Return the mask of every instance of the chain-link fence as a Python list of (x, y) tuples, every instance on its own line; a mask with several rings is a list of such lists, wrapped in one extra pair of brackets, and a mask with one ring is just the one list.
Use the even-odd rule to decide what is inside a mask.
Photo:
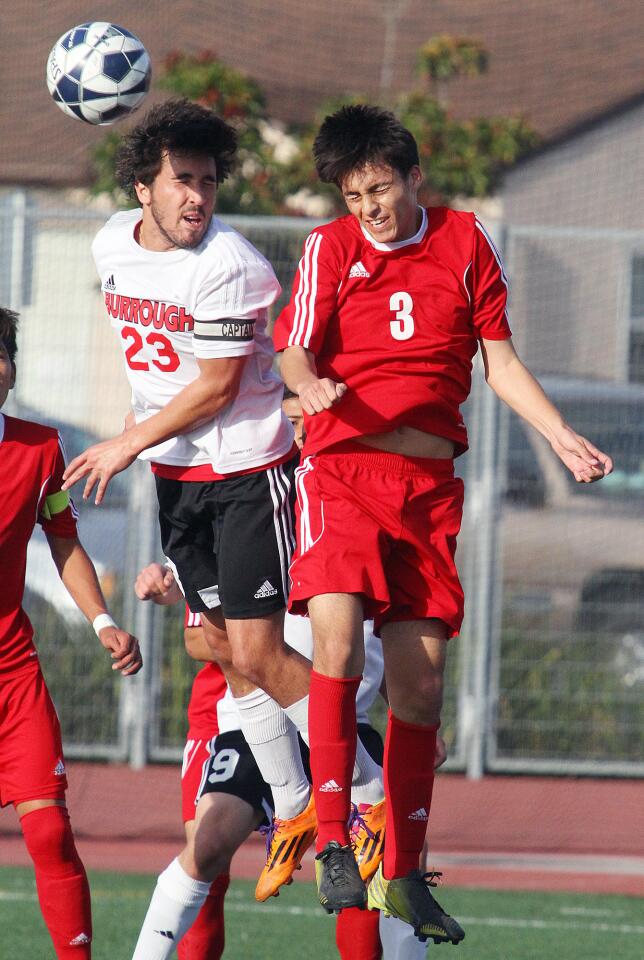
[[(557, 231), (553, 228), (509, 228), (497, 223), (495, 233), (505, 250), (512, 288), (512, 321), (520, 351), (571, 424), (616, 458), (613, 477), (587, 489), (572, 482), (544, 440), (498, 404), (477, 366), (472, 394), (465, 411), (472, 447), (457, 465), (467, 484), (466, 508), (458, 555), (467, 601), (462, 635), (451, 644), (443, 728), (450, 745), (450, 765), (476, 776), (486, 769), (644, 774), (640, 753), (644, 714), (644, 385), (637, 383), (629, 353), (629, 318), (638, 312), (638, 256), (644, 248), (644, 234), (633, 231)], [(59, 584), (43, 538), (37, 534), (30, 548), (26, 600), (50, 689), (60, 711), (68, 755), (129, 759), (134, 763), (179, 758), (185, 729), (185, 711), (194, 668), (182, 649), (182, 611), (138, 603), (131, 588), (137, 569), (159, 556), (154, 487), (147, 468), (138, 463), (113, 481), (104, 505), (80, 504), (80, 536), (95, 561), (112, 610), (142, 641), (146, 665), (140, 676), (124, 681), (113, 676), (106, 656)], [(43, 194), (15, 191), (0, 196), (0, 301), (21, 312), (17, 384), (5, 412), (59, 426), (70, 458), (96, 440), (119, 431), (130, 401), (119, 348), (107, 321), (90, 253), (91, 239), (107, 215), (55, 202)], [(300, 219), (227, 218), (270, 258), (287, 293), (303, 239), (312, 224)], [(602, 283), (597, 282), (598, 264), (610, 246), (611, 263)]]

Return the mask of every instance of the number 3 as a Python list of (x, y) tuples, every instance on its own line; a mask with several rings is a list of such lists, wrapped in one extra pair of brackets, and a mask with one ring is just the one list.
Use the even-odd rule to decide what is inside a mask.
[(414, 321), (411, 311), (413, 308), (413, 300), (409, 293), (401, 291), (391, 295), (390, 300), (390, 310), (395, 312), (396, 319), (390, 321), (390, 329), (392, 337), (398, 341), (402, 341), (410, 339), (414, 333)]

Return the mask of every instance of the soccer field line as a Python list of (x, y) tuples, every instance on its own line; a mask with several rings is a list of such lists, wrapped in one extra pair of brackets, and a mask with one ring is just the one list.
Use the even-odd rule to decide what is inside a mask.
[[(459, 921), (465, 926), (505, 927), (518, 929), (551, 930), (581, 930), (593, 932), (606, 932), (614, 935), (615, 933), (640, 936), (644, 934), (644, 926), (625, 923), (614, 924), (599, 922), (590, 922), (558, 920), (540, 920), (525, 918), (495, 917), (475, 917), (459, 915)], [(257, 913), (267, 916), (281, 916), (304, 917), (328, 922), (328, 917), (319, 909), (312, 907), (271, 905), (237, 901), (227, 897), (225, 911), (247, 914)], [(37, 896), (32, 893), (0, 889), (0, 901), (23, 902), (37, 902)], [(122, 894), (103, 893), (99, 890), (92, 893), (93, 900), (117, 900), (124, 899)], [(131, 893), (126, 897), (131, 900)]]

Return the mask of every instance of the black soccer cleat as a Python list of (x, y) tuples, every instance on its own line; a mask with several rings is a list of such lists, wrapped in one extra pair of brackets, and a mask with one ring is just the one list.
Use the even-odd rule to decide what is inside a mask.
[(464, 939), (465, 933), (456, 920), (446, 913), (430, 893), (429, 886), (436, 886), (435, 879), (441, 875), (435, 872), (424, 874), (416, 869), (404, 877), (388, 880), (384, 878), (381, 864), (370, 885), (368, 893), (369, 909), (379, 909), (385, 916), (394, 916), (412, 926), (416, 937), (422, 942), (432, 939), (434, 943), (449, 942), (456, 945)]
[(338, 913), (343, 909), (353, 907), (365, 909), (367, 905), (367, 891), (359, 872), (351, 845), (343, 846), (336, 841), (330, 841), (315, 858), (315, 866), (318, 895), (321, 904), (327, 913)]

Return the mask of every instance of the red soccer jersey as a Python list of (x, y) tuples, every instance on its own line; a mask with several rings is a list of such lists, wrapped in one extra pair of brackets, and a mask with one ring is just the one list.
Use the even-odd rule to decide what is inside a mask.
[(407, 241), (385, 245), (369, 239), (354, 216), (349, 214), (315, 230), (305, 242), (290, 301), (277, 319), (274, 336), (277, 351), (296, 344), (314, 353), (319, 377), (347, 383), (349, 389), (341, 401), (329, 410), (305, 418), (305, 454), (313, 454), (345, 439), (389, 431), (402, 424), (454, 440), (458, 454), (467, 449), (467, 435), (459, 408), (470, 392), (472, 362), (480, 339), (505, 339), (511, 336), (506, 314), (507, 284), (498, 252), (475, 215), (439, 207), (423, 211), (423, 222), (416, 236)]
[[(210, 739), (218, 733), (217, 704), (226, 692), (226, 681), (220, 666), (215, 662), (205, 664), (194, 678), (188, 710), (189, 736), (193, 739)], [(186, 604), (184, 623), (184, 627), (201, 627), (200, 615), (191, 611)]]
[(0, 414), (0, 635), (0, 674), (21, 667), (35, 655), (32, 626), (22, 607), (25, 580), (27, 547), (36, 522), (40, 522), (45, 531), (61, 537), (73, 538), (77, 536), (75, 509), (67, 494), (61, 492), (65, 462), (59, 435), (55, 429)]

